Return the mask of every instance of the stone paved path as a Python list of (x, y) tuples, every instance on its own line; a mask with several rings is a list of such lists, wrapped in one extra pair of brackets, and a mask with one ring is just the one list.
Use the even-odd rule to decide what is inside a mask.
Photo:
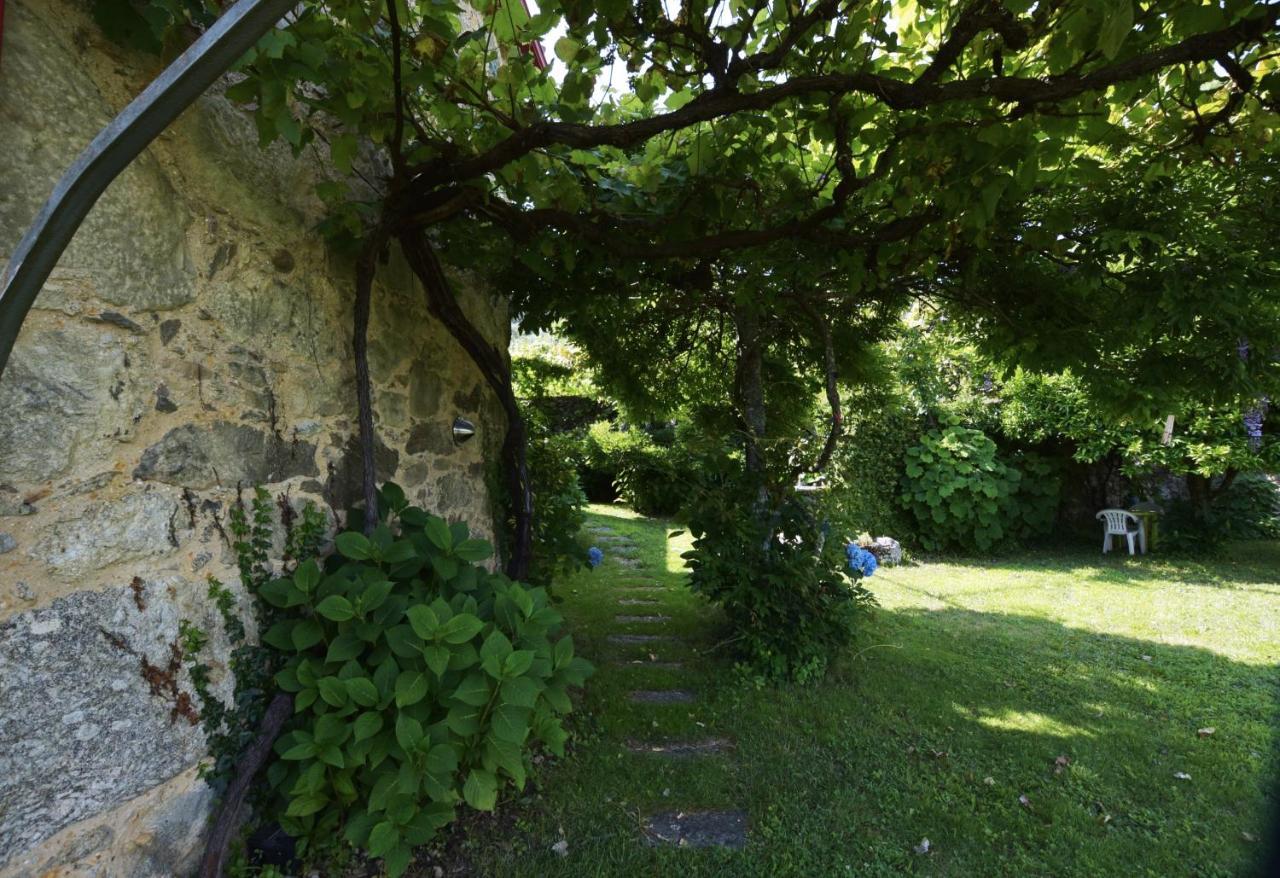
[(652, 742), (628, 741), (628, 749), (635, 753), (650, 754), (674, 758), (721, 753), (728, 751), (733, 747), (728, 738), (711, 738), (697, 741)]
[(633, 702), (659, 704), (688, 703), (693, 703), (697, 697), (692, 692), (685, 690), (669, 689), (667, 690), (636, 690), (631, 692), (629, 697)]
[[(639, 578), (626, 578), (614, 584), (620, 596), (617, 601), (620, 607), (651, 607), (655, 611), (646, 613), (619, 613), (614, 617), (619, 629), (607, 636), (608, 643), (619, 647), (648, 646), (652, 648), (646, 659), (616, 656), (610, 664), (638, 669), (683, 672), (685, 663), (658, 656), (658, 652), (682, 645), (680, 638), (661, 632), (673, 616), (658, 611), (664, 604), (662, 597), (669, 589), (661, 583)], [(648, 815), (643, 820), (644, 836), (648, 844), (695, 848), (712, 847), (739, 849), (746, 845), (748, 821), (746, 811), (729, 808), (722, 810), (672, 810)], [(626, 747), (632, 758), (686, 760), (724, 758), (734, 750), (733, 741), (723, 737), (709, 737), (696, 740), (676, 740), (661, 738), (658, 733), (660, 722), (654, 718), (654, 740), (627, 740)], [(628, 570), (647, 567), (632, 539), (608, 527), (598, 526), (590, 529), (596, 542), (604, 548), (611, 563)], [(669, 705), (693, 704), (697, 702), (697, 692), (673, 686), (665, 689), (636, 688), (628, 693), (628, 699), (634, 704), (660, 710)]]
[(690, 812), (670, 811), (650, 816), (646, 821), (646, 831), (651, 844), (667, 844), (692, 847), (721, 847), (739, 849), (745, 846), (747, 839), (747, 815), (743, 810)]
[(615, 634), (607, 636), (608, 642), (615, 644), (636, 644), (674, 641), (676, 639), (668, 635), (652, 634)]

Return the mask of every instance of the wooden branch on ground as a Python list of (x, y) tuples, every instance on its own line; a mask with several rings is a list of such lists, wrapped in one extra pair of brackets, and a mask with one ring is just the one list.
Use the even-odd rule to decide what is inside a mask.
[(241, 755), (234, 769), (234, 775), (224, 794), (214, 818), (198, 873), (199, 878), (223, 878), (229, 844), (239, 830), (241, 809), (256, 775), (265, 763), (282, 728), (293, 712), (293, 695), (279, 691), (274, 697), (265, 711), (257, 736)]

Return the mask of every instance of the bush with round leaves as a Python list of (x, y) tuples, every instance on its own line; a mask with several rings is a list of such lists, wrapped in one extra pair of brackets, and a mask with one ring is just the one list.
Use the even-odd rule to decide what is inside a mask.
[(290, 615), (264, 633), (263, 642), (290, 655), (275, 681), (295, 696), (295, 715), (276, 745), (278, 759), (269, 769), (269, 781), (281, 798), (280, 824), (294, 837), (312, 843), (339, 835), (371, 856), (384, 858), (390, 875), (401, 875), (410, 861), (412, 847), (426, 842), (453, 819), (460, 802), (479, 810), (492, 810), (506, 785), (524, 786), (532, 748), (538, 743), (561, 755), (567, 737), (561, 718), (572, 709), (568, 689), (582, 684), (593, 668), (575, 653), (570, 637), (554, 638), (562, 620), (541, 588), (531, 588), (481, 566), (493, 553), (488, 542), (470, 537), (466, 523), (450, 523), (407, 504), (400, 488), (389, 484), (381, 492), (388, 515), (370, 536), (348, 531), (335, 537), (337, 552), (321, 566), (313, 560), (300, 565), (290, 578), (273, 580), (259, 589), (262, 598)]
[(905, 473), (901, 481), (903, 502), (917, 520), (919, 541), (927, 549), (987, 552), (1024, 538), (1045, 533), (1052, 527), (1059, 494), (1058, 478), (1048, 460), (1026, 454), (1013, 465), (1000, 460), (995, 443), (980, 430), (955, 425), (926, 433), (917, 444), (907, 451)]

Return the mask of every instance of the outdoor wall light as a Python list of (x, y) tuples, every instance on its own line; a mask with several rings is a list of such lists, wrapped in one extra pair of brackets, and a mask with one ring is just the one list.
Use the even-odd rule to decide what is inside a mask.
[(470, 439), (474, 436), (476, 431), (475, 426), (471, 421), (460, 416), (457, 416), (452, 425), (452, 433), (455, 444), (462, 444)]

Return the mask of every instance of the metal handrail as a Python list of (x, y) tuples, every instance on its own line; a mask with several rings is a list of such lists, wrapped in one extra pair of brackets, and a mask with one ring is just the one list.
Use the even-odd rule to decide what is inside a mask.
[(109, 184), (184, 110), (223, 74), (288, 12), (297, 5), (297, 0), (240, 0), (226, 12), (99, 133), (64, 174), (9, 260), (0, 288), (0, 372), (2, 376), (22, 325), (42, 286), (85, 217)]

